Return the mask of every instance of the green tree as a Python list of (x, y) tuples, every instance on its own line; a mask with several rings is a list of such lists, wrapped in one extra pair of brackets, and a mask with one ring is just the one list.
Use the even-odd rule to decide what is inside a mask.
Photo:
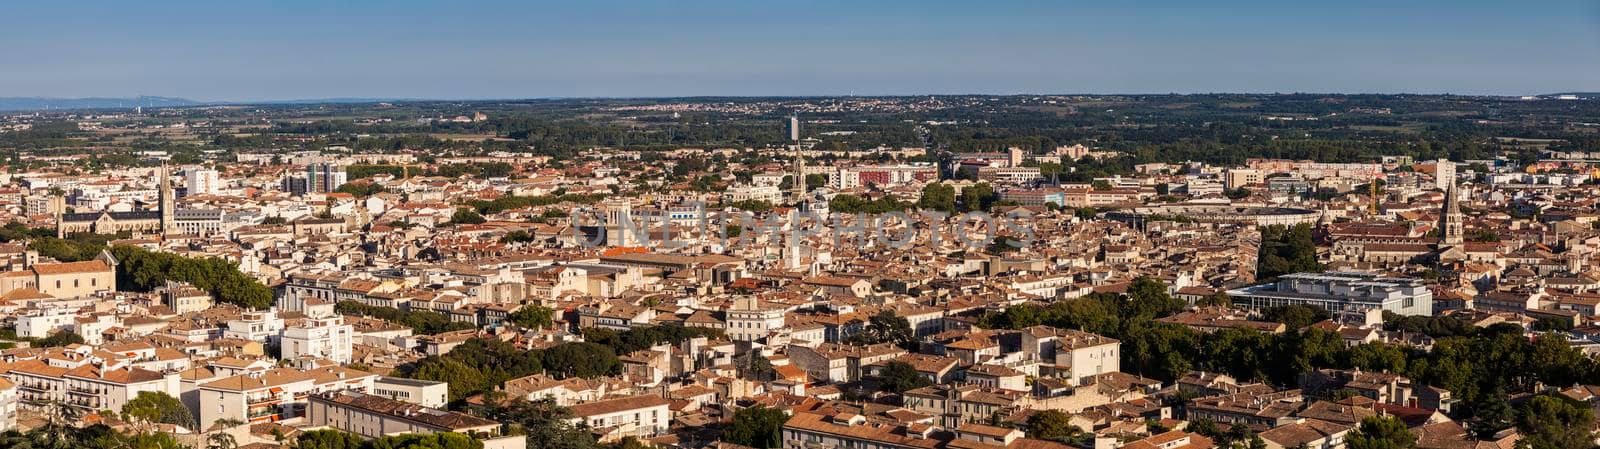
[(1416, 441), (1416, 436), (1410, 432), (1406, 425), (1397, 418), (1390, 416), (1382, 417), (1370, 416), (1363, 419), (1357, 428), (1350, 432), (1347, 436), (1347, 448), (1352, 449), (1407, 449), (1415, 447)]
[(1205, 307), (1217, 306), (1228, 307), (1232, 307), (1231, 297), (1224, 291), (1218, 291), (1201, 299), (1196, 302), (1196, 306)]
[(750, 356), (750, 360), (746, 367), (746, 375), (751, 378), (759, 380), (764, 380), (768, 379), (768, 375), (776, 370), (767, 357), (753, 351)]
[(245, 424), (244, 422), (233, 418), (224, 418), (216, 421), (206, 435), (205, 443), (207, 448), (216, 449), (234, 449), (238, 447), (237, 439), (232, 434), (225, 431)]
[(1521, 443), (1532, 449), (1585, 449), (1595, 447), (1594, 414), (1592, 409), (1582, 403), (1558, 394), (1543, 394), (1532, 398), (1522, 405), (1518, 414), (1517, 427), (1524, 434)]
[(745, 200), (732, 203), (730, 206), (739, 209), (751, 212), (766, 212), (772, 210), (774, 206), (769, 202), (762, 200)]
[(61, 347), (76, 344), (82, 344), (86, 342), (81, 336), (73, 332), (64, 330), (60, 330), (34, 342), (34, 347)]
[(587, 342), (568, 342), (551, 347), (543, 352), (543, 363), (547, 370), (558, 377), (572, 377), (593, 378), (616, 373), (620, 368), (620, 363), (614, 351), (609, 347), (599, 344)]
[(554, 310), (540, 305), (529, 304), (522, 307), (508, 315), (506, 320), (513, 323), (526, 328), (539, 329), (550, 327), (553, 323)]
[(895, 360), (887, 363), (880, 373), (879, 378), (880, 383), (884, 390), (893, 393), (901, 393), (906, 391), (931, 385), (932, 383), (927, 377), (923, 375), (912, 365), (902, 361)]
[(350, 194), (358, 198), (365, 198), (376, 194), (385, 192), (386, 190), (384, 186), (375, 183), (367, 182), (351, 182), (340, 186), (335, 190), (338, 192)]
[(907, 319), (898, 316), (891, 310), (883, 310), (869, 318), (868, 323), (861, 332), (851, 336), (850, 341), (855, 344), (866, 345), (884, 343), (894, 343), (900, 345), (906, 345), (914, 341), (914, 333)]
[(239, 271), (235, 263), (219, 258), (191, 258), (169, 253), (152, 252), (139, 247), (128, 245), (116, 245), (109, 250), (118, 262), (117, 268), (118, 288), (122, 290), (147, 292), (164, 285), (169, 280), (185, 282), (209, 293), (220, 302), (234, 304), (253, 309), (265, 309), (273, 304), (272, 290), (257, 280)]
[(1083, 446), (1088, 440), (1090, 436), (1081, 429), (1071, 424), (1069, 415), (1064, 412), (1054, 409), (1037, 411), (1029, 415), (1026, 423), (1027, 435), (1030, 438), (1060, 442), (1073, 446)]
[(733, 418), (733, 423), (723, 435), (723, 440), (733, 443), (760, 449), (770, 449), (782, 447), (781, 432), (782, 425), (787, 421), (788, 417), (784, 411), (759, 404), (753, 407), (743, 409), (735, 412)]
[(458, 208), (452, 215), (449, 223), (458, 224), (482, 224), (487, 220), (477, 212), (469, 208)]
[(1132, 317), (1153, 318), (1164, 317), (1182, 310), (1185, 306), (1184, 302), (1170, 296), (1164, 282), (1145, 276), (1138, 277), (1129, 285), (1127, 292), (1129, 303), (1126, 313)]
[(1258, 257), (1257, 277), (1261, 279), (1269, 279), (1286, 274), (1305, 272), (1322, 272), (1325, 268), (1316, 258), (1316, 246), (1309, 224), (1299, 224), (1291, 227), (1279, 225), (1260, 227), (1261, 241)]
[(464, 399), (471, 394), (488, 389), (488, 380), (480, 370), (454, 359), (446, 357), (429, 357), (419, 362), (416, 369), (409, 377), (416, 379), (448, 382), (448, 391), (450, 400), (454, 401)]
[(592, 433), (582, 427), (573, 425), (569, 422), (573, 417), (572, 412), (549, 399), (530, 401), (523, 399), (518, 399), (506, 404), (491, 404), (473, 407), (470, 412), (484, 418), (508, 424), (511, 433), (521, 433), (526, 435), (526, 448), (531, 449), (597, 449), (596, 441)]
[(981, 182), (961, 189), (961, 212), (970, 212), (974, 211), (985, 212), (989, 211), (995, 203), (999, 201), (1000, 197), (989, 184)]
[(827, 185), (827, 176), (822, 174), (807, 174), (805, 178), (808, 192)]
[(1350, 348), (1349, 359), (1349, 366), (1372, 372), (1392, 372), (1396, 373), (1405, 372), (1409, 354), (1402, 348), (1378, 342), (1379, 343), (1366, 343)]
[(353, 434), (333, 429), (308, 430), (299, 434), (295, 440), (297, 449), (360, 449), (363, 439)]
[(1300, 329), (1315, 323), (1331, 318), (1331, 314), (1321, 308), (1297, 304), (1282, 306), (1268, 307), (1261, 310), (1264, 319), (1274, 322), (1283, 323), (1290, 329)]
[(195, 421), (188, 409), (177, 399), (165, 393), (150, 391), (142, 391), (133, 399), (124, 404), (121, 410), (122, 415), (130, 419), (151, 423), (157, 423), (170, 424), (187, 427), (195, 427)]
[(953, 214), (956, 210), (956, 193), (954, 187), (940, 183), (931, 183), (924, 186), (921, 196), (917, 203), (919, 209), (930, 210), (943, 212), (947, 214)]
[(1476, 404), (1472, 404), (1473, 415), (1472, 420), (1468, 422), (1468, 428), (1481, 439), (1487, 439), (1492, 438), (1494, 434), (1518, 424), (1516, 411), (1511, 406), (1507, 400), (1503, 388), (1496, 388), (1488, 394), (1483, 396)]
[(430, 433), (412, 433), (397, 435), (388, 435), (364, 442), (361, 449), (482, 449), (483, 443), (464, 434), (452, 432), (434, 432)]

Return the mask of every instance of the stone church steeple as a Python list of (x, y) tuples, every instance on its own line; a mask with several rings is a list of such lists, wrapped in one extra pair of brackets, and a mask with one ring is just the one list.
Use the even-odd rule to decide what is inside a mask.
[(1440, 244), (1447, 246), (1460, 245), (1464, 240), (1464, 232), (1463, 215), (1460, 208), (1459, 195), (1456, 184), (1453, 180), (1446, 190), (1446, 197), (1440, 220)]
[(160, 214), (160, 232), (163, 236), (175, 233), (175, 202), (174, 195), (169, 176), (167, 165), (163, 163), (159, 171), (158, 176), (159, 202), (158, 206)]

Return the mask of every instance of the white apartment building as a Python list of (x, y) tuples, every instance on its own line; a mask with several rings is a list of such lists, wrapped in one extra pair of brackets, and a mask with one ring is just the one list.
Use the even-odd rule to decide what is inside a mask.
[(227, 326), (223, 333), (224, 338), (240, 338), (265, 343), (270, 343), (281, 334), (285, 327), (284, 319), (278, 317), (275, 308), (264, 311), (248, 311), (243, 313), (241, 319), (228, 321)]
[(222, 233), (224, 229), (224, 211), (219, 209), (194, 209), (190, 210), (174, 210), (173, 225), (179, 233), (190, 234), (205, 237)]
[(1446, 159), (1438, 159), (1435, 164), (1435, 188), (1448, 191), (1451, 188), (1456, 177), (1456, 164)]
[(1068, 329), (1060, 329), (1047, 326), (1035, 326), (1022, 330), (1022, 350), (1026, 353), (1037, 355), (1040, 360), (1052, 361), (1062, 371), (1061, 376), (1070, 379), (1074, 384), (1081, 385), (1094, 376), (1107, 373), (1120, 371), (1120, 344), (1118, 340), (1091, 333)]
[(577, 404), (569, 407), (575, 416), (569, 420), (572, 424), (587, 423), (591, 429), (608, 431), (602, 442), (616, 441), (628, 436), (644, 438), (659, 435), (668, 429), (671, 416), (668, 400), (660, 396), (646, 394)]
[(283, 330), (279, 340), (282, 359), (291, 360), (303, 357), (324, 358), (341, 363), (347, 363), (352, 359), (353, 327), (343, 322), (342, 316), (336, 315), (329, 317), (307, 319), (303, 324), (287, 327)]
[(196, 167), (184, 170), (186, 174), (185, 181), (186, 190), (188, 195), (210, 195), (218, 193), (221, 189), (218, 173), (216, 170)]
[(470, 415), (402, 402), (380, 396), (346, 391), (310, 395), (306, 422), (312, 427), (330, 427), (369, 438), (415, 433), (453, 432), (471, 436), (483, 443), (485, 449), (520, 449), (526, 446), (526, 437), (522, 435), (501, 435), (501, 423)]
[(722, 199), (724, 203), (732, 203), (744, 201), (764, 201), (773, 204), (780, 204), (785, 193), (775, 186), (746, 186), (742, 185), (731, 187), (724, 191)]
[(43, 338), (58, 330), (64, 331), (73, 324), (76, 317), (75, 310), (57, 309), (52, 309), (36, 309), (25, 315), (15, 317), (15, 331), (19, 337), (38, 338)]
[(8, 364), (8, 370), (2, 375), (16, 385), (17, 398), (23, 406), (42, 408), (57, 403), (89, 411), (118, 410), (142, 391), (158, 392), (177, 397), (179, 382), (178, 374), (167, 374), (134, 367), (123, 361), (110, 361), (88, 354), (90, 348), (84, 347), (79, 352), (71, 351), (47, 355), (38, 359), (16, 361)]
[(207, 428), (218, 420), (230, 418), (249, 423), (275, 422), (304, 416), (308, 397), (313, 394), (350, 390), (363, 393), (371, 392), (378, 375), (340, 366), (332, 366), (305, 370), (282, 368), (248, 372), (203, 383), (197, 387), (199, 394), (199, 420), (202, 428)]
[(448, 401), (448, 383), (432, 381), (391, 377), (384, 376), (377, 379), (374, 384), (373, 394), (395, 400), (420, 405), (427, 407), (440, 408), (444, 407)]
[(5, 378), (0, 378), (0, 432), (8, 431), (16, 429), (16, 425), (19, 397), (17, 384)]
[(729, 338), (738, 341), (751, 341), (764, 338), (784, 327), (784, 318), (787, 308), (781, 305), (764, 302), (753, 296), (747, 296), (736, 299), (731, 307), (727, 312), (726, 333)]

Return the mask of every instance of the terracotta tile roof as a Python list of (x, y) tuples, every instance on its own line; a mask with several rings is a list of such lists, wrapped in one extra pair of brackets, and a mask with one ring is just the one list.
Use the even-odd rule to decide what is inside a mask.
[(569, 407), (576, 417), (585, 417), (603, 415), (629, 410), (641, 409), (651, 407), (668, 405), (669, 401), (661, 396), (649, 395), (634, 396), (596, 401), (573, 405)]
[(111, 267), (104, 262), (99, 260), (89, 260), (91, 261), (74, 262), (51, 264), (38, 264), (33, 266), (33, 271), (40, 275), (53, 275), (98, 272), (111, 272)]

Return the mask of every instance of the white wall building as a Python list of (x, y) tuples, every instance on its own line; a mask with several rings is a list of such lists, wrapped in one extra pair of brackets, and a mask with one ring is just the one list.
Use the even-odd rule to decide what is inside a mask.
[(785, 306), (764, 302), (753, 296), (738, 298), (727, 312), (726, 334), (732, 339), (739, 341), (749, 341), (763, 338), (784, 327)]
[(325, 358), (340, 363), (348, 363), (352, 360), (353, 326), (343, 322), (342, 316), (335, 315), (330, 317), (307, 319), (304, 324), (284, 328), (279, 341), (282, 359), (291, 360), (303, 357)]
[(442, 382), (390, 377), (379, 377), (374, 384), (373, 394), (404, 402), (435, 408), (444, 408), (448, 402), (448, 382)]
[(216, 170), (199, 167), (185, 170), (186, 174), (185, 181), (186, 190), (188, 195), (209, 195), (218, 193), (221, 189), (218, 173)]
[(607, 430), (605, 442), (618, 440), (624, 437), (648, 437), (661, 434), (668, 429), (670, 418), (669, 401), (662, 397), (649, 394), (576, 404), (570, 407), (575, 417), (570, 420), (571, 424), (587, 423), (591, 429)]

